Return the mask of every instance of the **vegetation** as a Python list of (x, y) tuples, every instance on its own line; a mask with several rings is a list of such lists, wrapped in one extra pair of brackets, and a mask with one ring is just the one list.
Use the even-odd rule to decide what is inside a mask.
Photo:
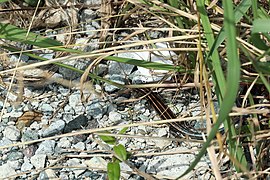
[[(26, 69), (48, 64), (52, 64), (73, 70), (82, 74), (82, 80), (86, 76), (92, 79), (93, 83), (108, 83), (121, 88), (132, 88), (145, 87), (145, 84), (127, 85), (118, 84), (96, 74), (94, 70), (98, 63), (84, 72), (61, 62), (82, 58), (92, 58), (98, 62), (102, 60), (119, 62), (157, 70), (168, 70), (176, 83), (193, 83), (198, 86), (201, 100), (202, 114), (206, 114), (209, 133), (194, 161), (184, 174), (179, 174), (179, 179), (191, 171), (208, 151), (213, 167), (219, 167), (214, 160), (215, 156), (211, 150), (213, 139), (217, 140), (219, 147), (219, 152), (229, 159), (235, 174), (222, 174), (219, 169), (212, 168), (217, 179), (222, 176), (233, 177), (264, 178), (269, 174), (269, 139), (270, 135), (269, 106), (269, 98), (270, 86), (269, 82), (270, 66), (269, 57), (270, 53), (269, 34), (270, 30), (269, 1), (263, 0), (258, 1), (252, 0), (225, 0), (221, 1), (197, 0), (127, 0), (121, 4), (113, 3), (109, 5), (115, 12), (94, 20), (103, 23), (105, 19), (108, 23), (100, 31), (100, 49), (89, 52), (86, 52), (72, 48), (77, 45), (72, 43), (66, 44), (40, 34), (36, 33), (39, 27), (32, 28), (33, 19), (29, 16), (26, 22), (20, 23), (13, 21), (6, 23), (0, 23), (0, 38), (7, 43), (1, 43), (2, 55), (3, 60), (5, 53), (16, 54), (24, 54), (41, 62), (18, 67), (14, 65), (12, 69), (3, 70), (0, 75), (4, 75)], [(156, 42), (169, 42), (170, 46), (167, 50), (173, 51), (178, 55), (178, 59), (173, 61), (173, 65), (128, 58), (121, 58), (112, 55), (129, 49), (133, 49), (144, 46), (153, 51)], [(108, 165), (108, 179), (120, 179), (120, 168), (119, 163), (127, 160), (129, 156), (124, 146), (119, 144), (107, 130), (101, 139), (108, 144), (113, 144), (111, 151), (113, 155), (112, 161)], [(60, 55), (53, 59), (47, 59), (40, 56), (35, 52), (46, 49), (54, 51)], [(121, 42), (114, 42), (112, 32), (117, 33), (124, 31), (131, 33)], [(67, 27), (58, 27), (58, 30), (70, 28), (68, 35), (73, 36), (82, 33), (75, 25)], [(30, 45), (34, 48), (30, 51), (14, 46), (14, 41), (24, 47)], [(220, 110), (215, 112), (213, 102), (214, 97), (218, 99)], [(2, 1), (2, 7), (12, 8), (14, 2)], [(152, 32), (158, 32), (164, 36), (156, 39), (150, 38)], [(132, 42), (127, 42), (134, 37), (138, 37), (144, 41)], [(225, 133), (219, 133), (220, 125), (223, 125)], [(105, 130), (120, 129), (116, 125)], [(31, 16), (36, 16), (42, 9), (38, 9)], [(4, 16), (8, 17), (15, 12), (11, 11)], [(18, 143), (18, 145), (30, 144), (34, 142)], [(123, 127), (131, 127), (137, 124), (131, 124)], [(157, 87), (157, 83), (153, 83), (151, 87)], [(104, 131), (103, 128), (92, 132)], [(80, 133), (89, 133), (88, 130)], [(119, 133), (125, 134), (125, 130)], [(145, 174), (140, 174), (146, 178)], [(35, 142), (45, 140), (41, 139)], [(46, 7), (46, 3), (42, 6)], [(69, 136), (73, 134), (65, 134)]]

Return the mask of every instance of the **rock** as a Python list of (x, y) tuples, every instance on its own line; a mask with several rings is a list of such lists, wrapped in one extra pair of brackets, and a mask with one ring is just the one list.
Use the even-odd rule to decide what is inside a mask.
[(154, 143), (155, 141), (155, 146), (159, 148), (159, 149), (163, 149), (171, 144), (171, 141), (167, 140), (157, 140), (153, 139)]
[(85, 28), (86, 34), (89, 36), (87, 37), (92, 37), (96, 35), (97, 33), (96, 28), (89, 24), (88, 24), (84, 26)]
[(81, 151), (85, 150), (85, 143), (83, 142), (79, 142), (72, 147), (78, 150), (82, 150)]
[(66, 105), (64, 108), (64, 110), (65, 114), (69, 114), (74, 115), (75, 113), (74, 109), (69, 105)]
[(8, 160), (7, 163), (7, 165), (8, 163), (10, 167), (16, 170), (20, 169), (21, 165), (21, 164), (20, 160), (16, 160), (12, 161)]
[(55, 145), (55, 141), (53, 140), (46, 140), (42, 142), (39, 146), (35, 153), (35, 155), (39, 154), (43, 154), (52, 155), (54, 152)]
[(26, 155), (24, 156), (29, 158), (32, 157), (35, 153), (35, 152), (37, 149), (38, 148), (34, 145), (29, 145), (31, 146), (27, 146), (24, 150), (23, 148), (23, 154)]
[(81, 16), (81, 22), (89, 22), (94, 19), (95, 19), (97, 15), (96, 12), (90, 9), (84, 9), (83, 11), (82, 9)]
[(19, 151), (14, 151), (10, 153), (7, 155), (8, 160), (12, 161), (16, 160), (23, 159), (23, 153)]
[(68, 166), (83, 167), (81, 168), (72, 168), (73, 173), (75, 174), (75, 178), (79, 178), (77, 177), (86, 171), (86, 165), (81, 163), (80, 160), (81, 159), (73, 158), (68, 160), (66, 161), (68, 162), (66, 162)]
[(34, 166), (28, 161), (26, 161), (22, 164), (21, 169), (22, 173), (23, 172), (31, 170)]
[(103, 1), (99, 0), (84, 0), (84, 3), (87, 5), (101, 5), (101, 2)]
[(61, 120), (56, 120), (58, 121), (53, 122), (48, 128), (43, 131), (42, 136), (45, 137), (52, 136), (56, 134), (61, 133), (65, 126), (65, 121)]
[(30, 160), (32, 165), (37, 169), (44, 168), (45, 166), (46, 158), (46, 154), (37, 154), (33, 156), (32, 156)]
[(115, 111), (111, 111), (109, 114), (109, 119), (112, 124), (118, 124), (122, 119), (122, 118), (121, 114)]
[(107, 111), (107, 107), (105, 103), (99, 101), (95, 101), (95, 100), (93, 101), (89, 104), (86, 106), (86, 110), (87, 114), (97, 119), (101, 118)]
[(99, 22), (97, 21), (92, 21), (91, 24), (94, 28), (99, 29), (101, 28), (101, 26)]
[(75, 118), (66, 124), (65, 128), (64, 129), (64, 133), (72, 132), (74, 130), (81, 129), (81, 128), (86, 126), (88, 122), (88, 118), (84, 115), (79, 115), (79, 116)]
[(42, 180), (43, 179), (58, 179), (56, 175), (54, 170), (50, 169), (46, 169), (46, 170), (41, 172), (38, 178), (38, 179)]
[(61, 148), (70, 148), (71, 147), (71, 143), (68, 137), (64, 137), (62, 138), (58, 141), (57, 146)]
[[(75, 80), (77, 78), (81, 77), (81, 74), (73, 70), (62, 67), (59, 67), (59, 70), (58, 70), (61, 75), (62, 75), (64, 79), (71, 80)], [(90, 63), (91, 63), (90, 61), (80, 60), (70, 60), (72, 61), (68, 61), (62, 62), (65, 64), (76, 68), (77, 69), (81, 70), (85, 70), (89, 64)]]
[(20, 139), (21, 135), (20, 131), (14, 126), (8, 126), (4, 129), (3, 134), (4, 136), (9, 139), (13, 141), (16, 141)]
[[(108, 79), (119, 84), (123, 84), (124, 85), (126, 81), (124, 76), (120, 74), (114, 74), (110, 76), (109, 77)], [(104, 87), (105, 91), (106, 91), (110, 93), (111, 93), (119, 89), (120, 88), (113, 85), (105, 83), (105, 89)]]
[(22, 138), (21, 138), (23, 142), (25, 142), (35, 140), (39, 138), (38, 132), (34, 130), (29, 129), (25, 130), (22, 134)]
[(76, 92), (72, 94), (69, 96), (69, 105), (74, 109), (75, 109), (77, 105), (81, 103), (81, 97), (80, 92)]
[[(177, 178), (179, 175), (183, 174), (190, 165), (190, 163), (194, 160), (195, 156), (196, 155), (188, 154), (174, 154), (176, 155), (157, 156), (151, 159), (143, 165), (146, 167), (147, 167), (146, 172), (155, 174), (159, 176), (168, 176), (173, 178)], [(174, 152), (178, 150), (184, 150), (184, 148), (182, 147), (176, 149), (168, 151), (169, 152)]]
[(62, 96), (67, 96), (69, 93), (70, 91), (71, 90), (62, 86), (59, 86), (58, 89), (58, 93), (59, 91)]
[(1, 167), (0, 165), (0, 179), (9, 178), (9, 177), (17, 174), (15, 170), (14, 168), (13, 170), (12, 166), (11, 168), (7, 162), (5, 165), (4, 163)]
[[(114, 61), (110, 61), (108, 64), (108, 73), (110, 76), (115, 75), (121, 75), (125, 76), (126, 75), (131, 74), (132, 70), (134, 69), (134, 65), (127, 64), (121, 63)], [(125, 57), (128, 56), (123, 53), (119, 54), (118, 53), (118, 57)]]
[(3, 137), (0, 141), (0, 147), (7, 146), (7, 145), (11, 145), (12, 143), (13, 142), (9, 139), (5, 137)]
[(94, 157), (89, 160), (85, 160), (84, 163), (84, 164), (88, 166), (86, 167), (92, 168), (94, 167), (105, 168), (106, 170), (107, 166), (107, 162), (101, 157)]
[(54, 108), (49, 104), (45, 103), (40, 106), (40, 110), (43, 112), (50, 112), (54, 111)]
[[(48, 17), (45, 19), (45, 23), (48, 27), (53, 28), (60, 24), (62, 20), (63, 16), (63, 12), (62, 12), (59, 10), (53, 10), (46, 12), (48, 13)], [(50, 13), (50, 17), (49, 15)]]
[(168, 131), (169, 128), (158, 128), (158, 136), (161, 137), (165, 137), (167, 135)]

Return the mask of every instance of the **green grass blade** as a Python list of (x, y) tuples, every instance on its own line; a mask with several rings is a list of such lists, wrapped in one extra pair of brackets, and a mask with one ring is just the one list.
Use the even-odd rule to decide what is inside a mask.
[[(233, 105), (234, 105), (235, 99), (237, 95), (239, 85), (240, 75), (240, 63), (239, 58), (237, 52), (236, 35), (234, 15), (233, 11), (232, 2), (229, 0), (224, 0), (223, 3), (225, 11), (224, 13), (225, 23), (225, 34), (227, 38), (227, 46), (228, 66), (227, 83), (225, 83), (224, 76), (216, 76), (217, 80), (220, 84), (224, 85), (224, 88), (221, 88), (220, 91), (224, 96), (224, 101), (222, 101), (218, 118), (217, 122), (214, 125), (208, 137), (201, 150), (195, 159), (190, 166), (179, 178), (183, 177), (183, 176), (192, 171), (201, 158), (205, 153), (208, 147), (215, 136), (216, 132), (219, 130), (219, 126), (226, 120), (228, 121), (225, 124), (229, 130), (229, 136), (230, 138), (229, 143), (230, 153), (235, 154), (237, 160), (245, 167), (247, 167), (247, 163), (244, 155), (242, 149), (238, 147), (231, 137), (236, 134), (235, 131), (234, 126), (230, 124), (227, 119)], [(213, 36), (211, 31), (210, 22), (206, 14), (204, 7), (204, 0), (198, 0), (197, 3), (198, 9), (200, 13), (206, 36), (209, 46), (213, 45)], [(215, 59), (216, 50), (213, 51), (213, 68), (215, 72), (220, 71), (219, 73), (223, 73), (220, 67), (214, 67), (215, 65), (219, 65), (219, 63), (215, 63), (214, 57)], [(240, 169), (236, 166), (237, 170)]]
[[(228, 64), (227, 71), (228, 69), (227, 78), (227, 84), (226, 88), (227, 88), (224, 100), (221, 105), (220, 109), (219, 118), (217, 118), (221, 120), (225, 120), (230, 112), (235, 102), (237, 95), (239, 87), (240, 75), (240, 62), (237, 50), (238, 50), (236, 38), (236, 34), (234, 14), (232, 1), (228, 0), (223, 0), (224, 10), (224, 22), (225, 32), (227, 39), (227, 52)], [(235, 155), (236, 158), (244, 168), (247, 168), (247, 162), (243, 151), (241, 147), (238, 147), (236, 141), (231, 138), (236, 135), (234, 125), (227, 120), (227, 123), (229, 127), (229, 147), (230, 153), (233, 157)], [(240, 171), (240, 167), (236, 167), (236, 171)]]
[[(19, 28), (13, 25), (0, 23), (0, 38), (9, 40), (23, 43), (40, 47), (45, 48), (47, 48), (58, 51), (63, 51), (73, 53), (80, 53), (81, 51), (65, 48), (60, 46), (63, 46), (63, 44), (57, 41), (50, 38), (47, 38), (43, 36), (31, 32), (27, 35), (27, 30)], [(27, 37), (27, 39), (26, 40), (26, 35)]]
[[(237, 23), (241, 20), (244, 15), (250, 8), (252, 4), (252, 0), (244, 0), (235, 8), (234, 12), (235, 18), (235, 23)], [(225, 39), (225, 33), (224, 28), (223, 26), (217, 37), (212, 47), (211, 45), (210, 51), (208, 56), (212, 56), (212, 54), (222, 43)]]
[(139, 60), (130, 58), (125, 58), (113, 56), (109, 56), (104, 58), (106, 60), (110, 60), (122, 63), (125, 63), (137, 66), (143, 67), (148, 69), (163, 70), (173, 71), (182, 72), (186, 72), (186, 71), (183, 67), (179, 66), (175, 66), (167, 64), (159, 63), (155, 62), (151, 62), (143, 60)]
[[(214, 75), (213, 73), (214, 78), (214, 82), (218, 96), (223, 97), (225, 90), (225, 79), (221, 65), (218, 51), (215, 49), (212, 54), (212, 55), (208, 57), (211, 58), (212, 61), (211, 62), (208, 58), (208, 65), (209, 63), (213, 70), (214, 70)], [(211, 24), (204, 6), (204, 0), (198, 0), (197, 3), (198, 11), (199, 11), (203, 27), (205, 36), (209, 47), (212, 47), (214, 44), (214, 36), (211, 28)]]

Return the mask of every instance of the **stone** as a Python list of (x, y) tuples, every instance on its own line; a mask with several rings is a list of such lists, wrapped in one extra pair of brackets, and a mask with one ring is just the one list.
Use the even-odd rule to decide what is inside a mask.
[(72, 147), (78, 150), (82, 150), (81, 151), (85, 150), (85, 143), (83, 142), (79, 142)]
[(9, 178), (9, 177), (17, 174), (15, 170), (14, 168), (13, 170), (12, 166), (11, 168), (7, 162), (5, 165), (4, 163), (1, 167), (0, 165), (0, 179)]
[(13, 141), (16, 141), (20, 139), (21, 135), (20, 131), (14, 126), (8, 126), (4, 129), (3, 134), (4, 136), (9, 139)]
[(37, 154), (33, 156), (30, 158), (30, 160), (32, 165), (37, 169), (44, 168), (45, 166), (46, 158), (46, 154)]
[[(134, 69), (134, 65), (127, 64), (121, 63), (114, 61), (110, 61), (108, 64), (108, 73), (110, 76), (115, 75), (123, 75), (123, 76), (127, 74), (131, 74), (132, 70)], [(122, 54), (118, 54), (118, 57), (126, 57), (126, 55), (125, 55), (121, 53)]]
[(54, 111), (54, 108), (49, 104), (45, 103), (40, 106), (40, 110), (43, 112), (50, 112)]
[(122, 119), (122, 118), (121, 114), (115, 111), (111, 111), (109, 114), (109, 120), (110, 120), (112, 124), (118, 124)]
[(10, 167), (16, 170), (19, 170), (21, 166), (21, 164), (20, 160), (16, 160), (12, 161), (8, 160), (7, 163), (7, 165), (8, 163)]
[(69, 96), (69, 105), (74, 109), (75, 109), (77, 105), (81, 103), (81, 97), (80, 92), (76, 92), (72, 94)]
[[(119, 84), (123, 84), (124, 85), (126, 81), (124, 75), (118, 74), (114, 74), (110, 76), (109, 75), (108, 79)], [(110, 93), (111, 93), (119, 89), (119, 87), (106, 83), (105, 84), (105, 89), (104, 87), (105, 91), (106, 91)]]
[(96, 29), (96, 28), (89, 24), (88, 24), (84, 26), (85, 28), (86, 34), (89, 36), (87, 37), (92, 37), (96, 35), (97, 34)]
[(91, 168), (95, 167), (104, 168), (106, 169), (107, 165), (107, 162), (101, 157), (94, 157), (89, 160), (85, 160), (84, 163), (84, 164), (88, 166), (87, 167)]
[(83, 167), (81, 168), (72, 168), (72, 170), (75, 176), (75, 178), (79, 178), (77, 177), (79, 176), (86, 171), (86, 165), (81, 163), (80, 160), (81, 159), (73, 158), (68, 160), (66, 161), (68, 162), (66, 162), (68, 166)]
[(34, 167), (29, 161), (25, 162), (24, 162), (21, 167), (21, 170), (22, 172), (29, 171)]
[(68, 137), (64, 137), (62, 138), (58, 141), (57, 146), (61, 148), (70, 148), (71, 147), (71, 143)]
[(53, 140), (46, 140), (42, 142), (39, 146), (35, 153), (35, 155), (39, 154), (43, 154), (52, 155), (54, 152), (55, 145), (55, 141)]
[[(177, 178), (177, 177), (185, 172), (190, 165), (190, 163), (194, 160), (195, 156), (196, 155), (190, 154), (175, 154), (168, 156), (169, 155), (163, 156), (156, 156), (144, 164), (145, 167), (147, 167), (146, 169), (146, 173), (151, 173), (155, 174), (159, 176), (168, 176), (173, 178)], [(180, 151), (185, 149), (184, 147), (180, 147), (169, 151), (167, 152), (174, 152), (178, 150)]]
[(19, 151), (14, 151), (12, 152), (7, 155), (7, 159), (11, 161), (18, 160), (23, 158), (23, 153)]
[(86, 110), (87, 114), (95, 118), (97, 118), (97, 119), (102, 117), (107, 111), (107, 107), (105, 103), (98, 101), (92, 101), (91, 103), (86, 106)]
[(161, 137), (165, 137), (167, 135), (168, 131), (169, 128), (158, 128), (158, 136)]
[(87, 5), (101, 5), (101, 2), (103, 1), (99, 0), (84, 0), (84, 3)]
[[(59, 70), (58, 70), (61, 75), (62, 75), (64, 79), (71, 80), (75, 80), (77, 78), (81, 77), (81, 74), (73, 70), (62, 67), (59, 67)], [(91, 63), (90, 61), (80, 60), (72, 60), (63, 62), (65, 64), (76, 68), (77, 69), (81, 70), (85, 70), (89, 64), (90, 63)]]
[(75, 112), (73, 108), (69, 105), (66, 105), (64, 108), (65, 113), (72, 114), (72, 115), (76, 113)]
[(23, 154), (26, 155), (24, 156), (29, 158), (32, 157), (35, 153), (35, 152), (37, 149), (38, 148), (34, 145), (30, 145), (24, 148), (26, 149), (23, 149)]
[(51, 124), (48, 128), (43, 131), (42, 136), (45, 137), (52, 136), (54, 135), (62, 132), (65, 126), (65, 121), (61, 120), (57, 120), (57, 121), (51, 123)]
[(96, 12), (90, 9), (84, 9), (83, 11), (82, 9), (81, 16), (81, 22), (89, 22), (94, 19), (95, 19), (97, 15)]
[(3, 137), (0, 141), (0, 147), (7, 146), (7, 145), (11, 145), (12, 143), (13, 142), (9, 139), (5, 137)]
[[(58, 179), (56, 174), (54, 170), (50, 169), (46, 169), (44, 172), (44, 174), (46, 174), (47, 179)], [(42, 177), (39, 179), (44, 179), (46, 178), (42, 178)]]
[(65, 128), (64, 129), (64, 133), (72, 132), (74, 130), (81, 129), (81, 128), (86, 126), (88, 122), (88, 118), (84, 115), (79, 115), (79, 116), (75, 118), (66, 124)]
[(23, 142), (25, 142), (35, 140), (39, 138), (38, 132), (34, 130), (29, 129), (25, 130), (22, 134), (22, 138), (21, 138)]

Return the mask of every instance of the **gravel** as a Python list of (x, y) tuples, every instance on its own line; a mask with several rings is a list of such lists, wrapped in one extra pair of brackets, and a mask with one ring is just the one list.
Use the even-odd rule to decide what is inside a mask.
[[(160, 119), (145, 100), (135, 101), (128, 103), (120, 103), (124, 100), (129, 100), (133, 98), (128, 91), (121, 94), (122, 90), (108, 83), (103, 84), (93, 81), (95, 90), (104, 94), (99, 95), (88, 89), (83, 90), (86, 98), (82, 100), (80, 90), (76, 87), (65, 86), (54, 82), (47, 82), (39, 86), (28, 86), (25, 82), (24, 93), (25, 100), (17, 106), (12, 103), (17, 101), (17, 92), (8, 96), (8, 102), (0, 126), (0, 147), (21, 142), (27, 142), (44, 138), (48, 139), (21, 146), (17, 146), (1, 149), (0, 162), (0, 180), (24, 172), (26, 173), (22, 175), (18, 175), (17, 179), (107, 179), (107, 175), (98, 169), (106, 170), (107, 164), (111, 159), (108, 155), (112, 147), (102, 142), (96, 134), (77, 134), (81, 131), (111, 126), (141, 122), (149, 122)], [(169, 127), (139, 126), (126, 129), (126, 134), (146, 136), (150, 138), (117, 138), (117, 142), (125, 146), (128, 151), (146, 153), (164, 152), (182, 150), (198, 146), (198, 144), (186, 144), (180, 148), (165, 138), (170, 136)], [(175, 177), (185, 170), (194, 158), (195, 154), (176, 154), (178, 155), (131, 157), (128, 163), (144, 172), (165, 176)], [(94, 73), (122, 85), (132, 83), (150, 82), (160, 80), (160, 77), (152, 76), (153, 72), (143, 68), (111, 61), (100, 62), (93, 70)], [(98, 17), (99, 12), (88, 9), (82, 9), (78, 15), (80, 22), (88, 22), (80, 26), (86, 33), (76, 35), (76, 49), (89, 52), (98, 49), (99, 33), (92, 31), (100, 28), (100, 22), (91, 20)], [(63, 78), (78, 84), (82, 74), (60, 67), (53, 77), (59, 79)], [(30, 121), (30, 126), (19, 130), (16, 126), (17, 119), (25, 112), (35, 110), (42, 114), (41, 118), (32, 117), (24, 121)], [(146, 52), (141, 54), (128, 52), (116, 55), (124, 58), (146, 59), (150, 58), (152, 62), (160, 62), (164, 60)], [(187, 111), (195, 109), (190, 113), (196, 115), (200, 109), (196, 105), (197, 98), (189, 105), (183, 105), (191, 95), (180, 97), (184, 102), (176, 102), (177, 109)], [(53, 15), (45, 19), (50, 28), (59, 23), (67, 23), (63, 12), (55, 11)], [(87, 68), (92, 61), (88, 59), (77, 59), (63, 62), (66, 64), (81, 70)], [(47, 35), (65, 41), (67, 37), (61, 31), (46, 31)], [(35, 78), (45, 73), (44, 68), (26, 71), (23, 73)], [(0, 85), (0, 109), (3, 109), (3, 100), (7, 95), (7, 90)], [(49, 49), (39, 55), (51, 59), (57, 55)], [(137, 176), (127, 173), (121, 174), (124, 179), (141, 179)], [(92, 0), (83, 0), (84, 4), (89, 5), (100, 4), (102, 1)], [(66, 166), (65, 168), (49, 169), (39, 172), (34, 170), (55, 166)], [(121, 169), (125, 171), (133, 171), (127, 164), (121, 162)], [(23, 56), (23, 62), (36, 62), (27, 56)], [(18, 56), (11, 55), (11, 59), (13, 63), (18, 61)], [(69, 133), (67, 137), (63, 136), (47, 140), (52, 137), (65, 134)], [(152, 37), (160, 37), (161, 33), (153, 33)], [(112, 129), (112, 133), (118, 134), (120, 129)], [(151, 139), (150, 136), (161, 137), (165, 139)], [(84, 155), (92, 155), (95, 157), (84, 158)], [(165, 47), (166, 44), (155, 44), (160, 47)], [(6, 68), (0, 63), (0, 70)], [(66, 4), (62, 0), (59, 4)], [(139, 41), (137, 37), (131, 39)], [(201, 165), (209, 167), (206, 163)], [(173, 59), (175, 54), (170, 54)], [(72, 155), (79, 157), (75, 159)], [(86, 46), (77, 45), (82, 44)]]

